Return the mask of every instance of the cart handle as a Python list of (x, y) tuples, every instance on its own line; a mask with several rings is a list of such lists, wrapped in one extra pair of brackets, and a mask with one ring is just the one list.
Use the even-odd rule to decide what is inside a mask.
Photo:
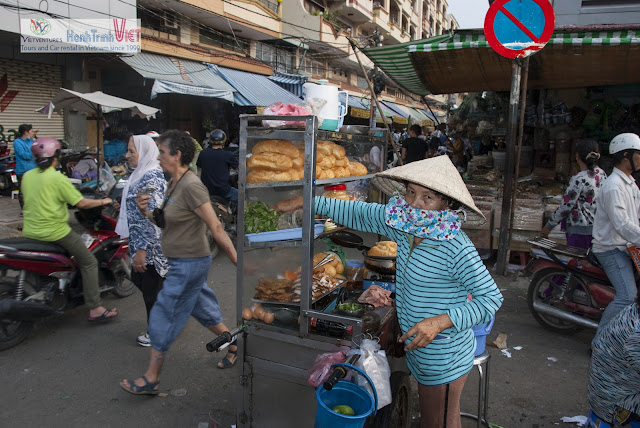
[(244, 323), (232, 329), (229, 333), (228, 331), (224, 332), (219, 336), (217, 338), (206, 344), (206, 349), (210, 352), (219, 351), (222, 346), (228, 343), (233, 342), (239, 333), (245, 330)]
[(331, 368), (337, 367), (339, 366), (355, 371), (366, 379), (370, 385), (372, 389), (374, 396), (374, 404), (375, 402), (374, 408), (373, 415), (375, 415), (377, 411), (378, 405), (378, 399), (376, 389), (374, 384), (368, 375), (363, 371), (357, 367), (344, 363), (336, 363), (331, 366)]

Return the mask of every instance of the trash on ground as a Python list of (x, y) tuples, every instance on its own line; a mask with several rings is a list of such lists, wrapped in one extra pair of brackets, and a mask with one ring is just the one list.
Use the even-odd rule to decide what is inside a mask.
[(507, 334), (503, 333), (499, 333), (496, 339), (496, 340), (490, 342), (490, 344), (498, 348), (499, 349), (505, 349), (508, 347), (507, 344)]
[(166, 393), (158, 393), (158, 397), (166, 397), (169, 395)]
[(554, 363), (558, 361), (558, 359), (554, 357), (547, 357), (547, 360), (554, 362)]
[(511, 349), (517, 350), (520, 351), (518, 350), (522, 350), (523, 347), (521, 346), (515, 346)]
[(501, 353), (504, 355), (508, 358), (511, 358), (512, 355), (511, 354), (507, 349), (503, 349), (502, 348)]
[(587, 422), (587, 418), (586, 416), (578, 415), (579, 416), (569, 417), (563, 417), (561, 418), (562, 422), (567, 423), (576, 423), (576, 426), (585, 426)]

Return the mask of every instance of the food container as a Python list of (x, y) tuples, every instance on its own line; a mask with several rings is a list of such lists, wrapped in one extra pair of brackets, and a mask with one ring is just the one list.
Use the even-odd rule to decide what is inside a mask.
[[(309, 101), (314, 98), (327, 101), (317, 116), (323, 121), (319, 128), (320, 129), (334, 131), (339, 127), (339, 119), (345, 116), (348, 108), (348, 100), (349, 94), (345, 91), (340, 91), (337, 86), (329, 85), (327, 79), (322, 79), (316, 84), (308, 82), (302, 85), (305, 90), (305, 100)], [(341, 111), (340, 107), (339, 96), (340, 92), (345, 94), (345, 108)]]
[(361, 260), (352, 259), (348, 259), (345, 263), (346, 267), (346, 272), (347, 286), (348, 286), (354, 289), (362, 289), (363, 285), (363, 276), (364, 262)]
[[(245, 235), (249, 242), (266, 242), (271, 241), (294, 240), (302, 239), (302, 228), (294, 228), (292, 229), (280, 230), (276, 231), (247, 234)], [(314, 226), (314, 234), (318, 235), (324, 231), (324, 223), (316, 223)]]
[(324, 189), (325, 190), (322, 196), (326, 198), (331, 198), (345, 200), (352, 200), (346, 191), (346, 187), (347, 188), (345, 184), (339, 184), (337, 185), (333, 185), (325, 186)]

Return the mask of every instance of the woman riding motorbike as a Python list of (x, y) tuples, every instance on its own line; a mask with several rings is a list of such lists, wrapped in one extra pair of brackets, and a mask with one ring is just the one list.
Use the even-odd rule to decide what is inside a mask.
[(55, 170), (60, 162), (61, 143), (54, 138), (42, 137), (32, 144), (31, 148), (37, 167), (25, 173), (22, 180), (20, 192), (24, 195), (24, 216), (23, 237), (54, 243), (61, 246), (76, 259), (80, 266), (82, 278), (84, 300), (89, 309), (88, 321), (93, 322), (110, 321), (118, 315), (115, 309), (108, 309), (103, 306), (100, 296), (97, 259), (86, 247), (81, 237), (71, 229), (68, 223), (69, 216), (67, 204), (83, 209), (89, 209), (114, 203), (110, 198), (100, 199), (86, 199), (71, 183), (69, 179)]

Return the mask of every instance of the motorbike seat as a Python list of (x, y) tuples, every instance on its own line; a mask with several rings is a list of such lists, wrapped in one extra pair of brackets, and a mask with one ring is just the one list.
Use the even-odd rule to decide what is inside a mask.
[(589, 252), (587, 259), (592, 265), (600, 269), (603, 269), (602, 266), (597, 258), (593, 252)]
[(22, 237), (17, 238), (9, 238), (0, 240), (0, 245), (2, 245), (24, 251), (34, 251), (51, 252), (65, 254), (66, 250), (61, 246), (53, 243), (35, 240)]

